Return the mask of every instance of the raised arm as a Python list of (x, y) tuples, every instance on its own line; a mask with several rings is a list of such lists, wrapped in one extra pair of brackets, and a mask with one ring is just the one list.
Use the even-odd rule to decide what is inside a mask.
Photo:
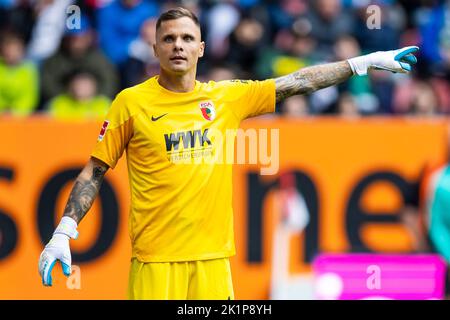
[(91, 158), (79, 175), (76, 180), (70, 195), (64, 211), (64, 216), (70, 217), (78, 224), (91, 207), (97, 195), (103, 180), (104, 176), (110, 166), (95, 158)]
[(408, 73), (412, 69), (410, 64), (415, 64), (417, 60), (413, 53), (417, 52), (420, 48), (413, 46), (396, 50), (375, 52), (367, 55), (360, 56), (343, 61), (313, 66), (302, 69), (290, 74), (275, 79), (276, 87), (276, 101), (279, 102), (288, 97), (298, 94), (308, 94), (323, 88), (338, 84), (348, 79), (354, 74), (361, 75), (366, 75), (369, 69), (385, 70), (395, 73)]
[(276, 101), (279, 102), (293, 95), (300, 94), (308, 94), (320, 89), (341, 83), (351, 77), (353, 74), (350, 64), (346, 61), (313, 66), (304, 68), (290, 74), (275, 79), (276, 87)]
[(49, 242), (45, 247), (40, 256), (38, 266), (39, 273), (42, 279), (43, 286), (52, 286), (52, 280), (51, 273), (54, 266), (57, 261), (61, 262), (63, 273), (68, 277), (71, 273), (71, 255), (69, 241), (71, 238), (76, 239), (78, 235), (77, 228), (78, 224), (91, 207), (98, 193), (105, 174), (109, 167), (99, 159), (91, 158), (78, 176), (73, 187), (62, 218), (53, 235)]

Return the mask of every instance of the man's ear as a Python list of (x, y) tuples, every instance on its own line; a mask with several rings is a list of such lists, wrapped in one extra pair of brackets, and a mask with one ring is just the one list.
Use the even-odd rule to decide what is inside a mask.
[(205, 48), (205, 42), (203, 41), (202, 40), (200, 44), (199, 57), (203, 57)]
[(152, 45), (153, 49), (153, 52), (154, 56), (158, 58), (158, 56), (156, 48), (156, 44), (154, 44)]

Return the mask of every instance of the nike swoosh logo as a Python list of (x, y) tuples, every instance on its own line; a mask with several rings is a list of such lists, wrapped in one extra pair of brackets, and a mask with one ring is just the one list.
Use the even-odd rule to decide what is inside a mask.
[(156, 121), (168, 114), (169, 113), (164, 113), (166, 114), (163, 114), (157, 117), (152, 116), (152, 121)]

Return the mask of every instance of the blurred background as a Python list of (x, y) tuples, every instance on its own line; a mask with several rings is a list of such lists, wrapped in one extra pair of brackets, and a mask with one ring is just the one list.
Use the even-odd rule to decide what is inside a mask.
[(174, 6), (184, 6), (199, 16), (206, 50), (198, 65), (198, 80), (263, 79), (278, 77), (308, 66), (340, 60), (380, 50), (389, 50), (412, 45), (419, 45), (418, 64), (410, 75), (401, 75), (378, 71), (308, 95), (291, 97), (279, 105), (275, 114), (247, 120), (243, 128), (280, 129), (280, 172), (271, 178), (258, 175), (259, 163), (236, 166), (234, 176), (234, 196), (237, 254), (232, 261), (237, 299), (333, 299), (379, 297), (398, 299), (444, 299), (447, 264), (450, 259), (450, 185), (447, 167), (449, 140), (447, 115), (450, 111), (450, 1), (442, 0), (279, 0), (196, 0), (174, 1), (142, 0), (0, 0), (0, 299), (123, 299), (125, 295), (130, 250), (127, 229), (129, 198), (125, 161), (108, 175), (99, 200), (80, 226), (81, 239), (74, 242), (74, 263), (81, 269), (81, 288), (70, 286), (62, 276), (56, 278), (57, 288), (41, 288), (37, 270), (38, 257), (61, 215), (74, 178), (88, 158), (109, 105), (119, 91), (139, 83), (159, 72), (158, 62), (153, 55), (154, 30), (159, 14)]

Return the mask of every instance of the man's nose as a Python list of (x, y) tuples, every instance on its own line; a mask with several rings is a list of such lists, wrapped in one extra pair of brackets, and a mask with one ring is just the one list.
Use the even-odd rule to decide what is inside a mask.
[(177, 37), (174, 43), (174, 50), (183, 50), (182, 41), (181, 37)]

